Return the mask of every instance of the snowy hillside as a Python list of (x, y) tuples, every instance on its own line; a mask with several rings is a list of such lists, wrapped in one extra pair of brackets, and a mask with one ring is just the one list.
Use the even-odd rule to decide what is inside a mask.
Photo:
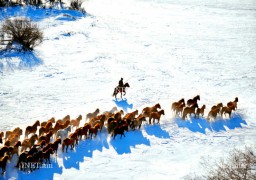
[[(189, 175), (205, 173), (200, 164), (201, 158), (209, 157), (214, 160), (224, 157), (234, 148), (244, 148), (245, 145), (256, 146), (256, 98), (255, 93), (256, 85), (256, 2), (252, 0), (233, 0), (221, 1), (183, 0), (179, 1), (169, 0), (88, 0), (83, 5), (88, 14), (84, 15), (70, 10), (21, 8), (0, 9), (0, 20), (12, 16), (27, 16), (37, 22), (44, 33), (44, 42), (33, 53), (21, 54), (10, 52), (1, 53), (0, 62), (0, 131), (10, 130), (18, 126), (24, 128), (37, 120), (44, 121), (52, 117), (59, 119), (68, 114), (75, 119), (80, 113), (84, 117), (81, 124), (85, 124), (85, 115), (98, 107), (102, 113), (115, 106), (128, 112), (138, 109), (140, 113), (144, 107), (160, 103), (165, 112), (160, 121), (160, 125), (143, 124), (142, 129), (125, 133), (125, 138), (113, 140), (104, 129), (95, 139), (80, 141), (74, 152), (63, 153), (59, 150), (58, 158), (52, 157), (53, 168), (39, 170), (30, 174), (13, 169), (17, 159), (8, 164), (7, 171), (0, 179), (86, 179), (158, 179), (183, 179)], [(220, 102), (224, 104), (239, 96), (238, 110), (232, 114), (232, 118), (219, 119), (215, 122), (209, 122), (204, 118), (183, 121), (179, 118), (175, 118), (171, 110), (171, 103), (182, 98), (189, 99), (199, 94), (201, 98), (199, 106), (206, 105), (206, 116), (212, 106)], [(119, 99), (115, 101), (112, 95), (114, 89), (121, 77), (131, 85), (124, 100)]]

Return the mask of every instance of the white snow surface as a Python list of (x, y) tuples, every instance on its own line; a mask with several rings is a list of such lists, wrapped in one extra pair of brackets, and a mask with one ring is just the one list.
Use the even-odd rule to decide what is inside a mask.
[[(85, 115), (99, 107), (101, 112), (108, 110), (115, 106), (128, 112), (138, 109), (140, 113), (144, 107), (153, 105), (159, 102), (165, 111), (159, 125), (143, 124), (141, 130), (125, 132), (126, 137), (113, 140), (104, 128), (94, 140), (81, 140), (73, 152), (63, 153), (59, 150), (58, 157), (52, 156), (53, 168), (38, 170), (29, 174), (20, 171), (14, 168), (17, 157), (7, 164), (7, 173), (0, 179), (140, 179), (184, 179), (194, 174), (200, 175), (206, 172), (201, 166), (201, 159), (206, 157), (215, 160), (225, 157), (233, 149), (256, 145), (256, 92), (256, 0), (228, 0), (224, 1), (200, 0), (90, 0), (82, 3), (87, 13), (85, 17), (78, 13), (72, 11), (56, 9), (36, 10), (30, 7), (2, 9), (0, 18), (12, 16), (28, 16), (38, 23), (44, 34), (44, 42), (31, 53), (22, 54), (9, 52), (0, 55), (0, 131), (10, 130), (18, 126), (24, 128), (37, 120), (44, 121), (52, 117), (59, 119), (68, 114), (75, 119), (80, 113), (83, 117), (82, 125), (85, 121)], [(204, 118), (183, 121), (179, 118), (175, 118), (171, 110), (171, 103), (183, 98), (188, 99), (200, 94), (199, 106), (206, 105), (206, 116), (210, 107), (220, 102), (226, 103), (239, 97), (238, 110), (232, 114), (232, 118), (219, 118), (214, 122), (209, 122)], [(112, 93), (121, 76), (131, 85), (124, 100), (114, 100)]]

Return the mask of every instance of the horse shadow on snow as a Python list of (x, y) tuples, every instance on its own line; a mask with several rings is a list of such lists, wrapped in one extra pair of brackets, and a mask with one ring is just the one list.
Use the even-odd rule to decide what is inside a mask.
[(77, 146), (75, 146), (74, 150), (71, 150), (69, 146), (67, 154), (66, 151), (63, 153), (62, 154), (63, 164), (66, 169), (74, 168), (78, 170), (80, 169), (79, 163), (84, 162), (84, 158), (87, 157), (93, 158), (93, 153), (96, 149), (97, 150), (101, 152), (103, 151), (103, 147), (107, 149), (109, 149), (109, 146), (107, 140), (108, 135), (107, 132), (103, 132), (106, 130), (104, 128), (100, 134), (100, 131), (95, 139), (93, 136), (93, 139), (80, 140)]
[(41, 168), (36, 170), (32, 172), (21, 171), (17, 168), (15, 166), (17, 162), (17, 157), (13, 157), (12, 161), (9, 163), (7, 163), (7, 166), (5, 174), (1, 177), (0, 175), (0, 179), (11, 179), (15, 178), (16, 179), (20, 179), (22, 180), (29, 179), (43, 180), (48, 179), (54, 179), (54, 174), (62, 174), (63, 170), (61, 166), (58, 165), (55, 154), (51, 159), (51, 164), (45, 168)]
[(235, 114), (229, 119), (217, 119), (214, 121), (208, 121), (207, 119), (203, 118), (193, 118), (190, 120), (183, 120), (180, 118), (176, 118), (175, 117), (174, 122), (179, 126), (177, 127), (186, 128), (193, 132), (199, 132), (203, 134), (206, 134), (206, 129), (217, 132), (224, 131), (228, 130), (226, 128), (230, 129), (231, 130), (237, 128), (242, 128), (242, 124), (247, 125), (246, 121), (242, 119), (241, 115)]
[(127, 99), (122, 99), (120, 100), (112, 100), (115, 102), (116, 106), (122, 108), (126, 113), (128, 109), (133, 109), (133, 104), (129, 104), (127, 101)]
[(134, 131), (125, 132), (125, 138), (123, 135), (122, 140), (120, 137), (122, 136), (118, 135), (116, 136), (114, 140), (112, 136), (110, 142), (110, 143), (119, 155), (131, 153), (131, 147), (136, 147), (134, 146), (143, 144), (149, 146), (150, 146), (150, 142), (149, 139), (143, 136), (142, 131), (138, 130), (134, 130)]
[(160, 125), (161, 124), (149, 125), (150, 124), (146, 125), (145, 124), (144, 128), (147, 134), (153, 136), (157, 137), (158, 138), (162, 138), (166, 139), (171, 137), (168, 131), (162, 129)]

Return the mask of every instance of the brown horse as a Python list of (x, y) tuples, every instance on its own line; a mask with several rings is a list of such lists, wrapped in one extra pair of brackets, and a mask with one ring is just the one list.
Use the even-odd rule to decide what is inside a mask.
[(4, 135), (4, 132), (1, 132), (0, 135), (0, 144), (4, 143), (3, 142), (2, 140)]
[(215, 107), (217, 108), (214, 108), (208, 113), (207, 120), (211, 120), (211, 117), (214, 121), (216, 119), (217, 115), (220, 111), (220, 107)]
[(100, 126), (99, 130), (100, 128), (100, 132), (101, 132), (105, 122), (105, 117), (106, 117), (104, 114), (100, 120), (97, 120), (92, 123), (91, 124), (92, 127), (96, 125), (97, 124), (101, 125)]
[(41, 140), (43, 141), (39, 142), (35, 145), (34, 146), (42, 148), (45, 147), (46, 143), (47, 144), (45, 140)]
[(228, 114), (230, 119), (231, 117), (232, 110), (235, 110), (235, 107), (233, 106), (229, 106), (231, 107), (224, 107), (222, 108), (220, 114), (221, 112), (221, 116), (223, 116), (224, 113), (226, 117), (226, 114)]
[(227, 107), (229, 107), (233, 109), (234, 110), (238, 109), (237, 108), (238, 97), (237, 96), (233, 102), (229, 102), (227, 103)]
[(204, 104), (201, 108), (197, 108), (196, 113), (196, 117), (200, 118), (199, 117), (200, 113), (201, 114), (203, 118), (204, 114), (204, 111), (206, 107)]
[(151, 112), (149, 118), (149, 124), (151, 124), (151, 119), (153, 119), (153, 123), (155, 123), (155, 120), (158, 120), (157, 124), (158, 123), (159, 125), (161, 115), (165, 115), (165, 114), (164, 110), (161, 110), (157, 112)]
[(22, 149), (21, 147), (21, 152), (22, 152), (28, 148), (31, 149), (31, 148), (35, 143), (36, 140), (38, 140), (38, 136), (39, 135), (35, 134), (33, 135), (28, 139), (24, 139), (22, 143), (21, 142)]
[(0, 149), (0, 158), (4, 156), (7, 152), (8, 155), (10, 151), (9, 148), (10, 147), (4, 146)]
[(159, 103), (155, 104), (155, 105), (151, 107), (147, 107), (143, 108), (142, 112), (144, 113), (145, 112), (157, 112), (157, 109), (161, 109), (161, 105)]
[(93, 127), (92, 126), (89, 130), (89, 136), (92, 140), (93, 133), (96, 138), (97, 134), (99, 128), (100, 130), (100, 124), (99, 123), (97, 124)]
[(70, 122), (70, 120), (67, 120), (67, 122), (66, 120), (64, 124), (62, 124), (59, 122), (56, 123), (52, 131), (53, 131), (53, 134), (57, 135), (55, 134), (59, 131), (58, 130), (67, 128), (69, 126)]
[(48, 133), (51, 129), (54, 129), (52, 127), (53, 125), (51, 121), (48, 122), (44, 125), (46, 126), (41, 126), (39, 129), (39, 136), (44, 135), (44, 133)]
[(89, 119), (96, 117), (99, 113), (101, 111), (97, 108), (93, 113), (88, 113), (86, 116), (86, 120)]
[(42, 153), (42, 159), (46, 161), (45, 162), (50, 164), (50, 155), (54, 153), (52, 148), (51, 148), (43, 152)]
[(182, 99), (181, 99), (177, 102), (172, 103), (171, 108), (174, 112), (176, 112), (177, 115), (177, 108), (178, 108), (183, 104), (185, 108), (185, 101), (183, 97)]
[(38, 142), (40, 142), (44, 140), (46, 141), (46, 143), (47, 145), (50, 141), (50, 139), (53, 135), (53, 131), (48, 132), (46, 135), (44, 135), (39, 137)]
[(122, 119), (122, 115), (124, 115), (124, 111), (122, 110), (118, 111), (118, 112), (114, 114), (114, 119), (118, 120), (118, 121)]
[(92, 126), (88, 123), (85, 123), (85, 124), (82, 129), (81, 136), (82, 139), (83, 134), (87, 140), (88, 136), (88, 132), (91, 127)]
[(5, 139), (7, 140), (8, 139), (13, 135), (17, 134), (17, 135), (21, 136), (23, 132), (21, 128), (20, 130), (19, 126), (18, 128), (16, 128), (12, 131), (6, 131)]
[(40, 126), (40, 123), (38, 119), (32, 126), (30, 126), (26, 127), (25, 134), (25, 138), (27, 138), (30, 133), (31, 133), (35, 134), (37, 130), (37, 126)]
[(20, 137), (18, 134), (11, 134), (13, 135), (9, 136), (9, 139), (5, 141), (5, 144), (3, 145), (8, 146), (12, 146), (18, 142)]
[(54, 150), (52, 151), (56, 153), (57, 156), (57, 152), (59, 144), (61, 144), (61, 138), (58, 138), (52, 143), (51, 148)]
[(212, 110), (216, 108), (220, 109), (219, 110), (223, 107), (223, 103), (218, 103), (218, 104), (211, 107), (211, 111)]
[(191, 99), (187, 100), (187, 106), (189, 106), (187, 107), (192, 106), (197, 103), (197, 100), (201, 101), (200, 100), (200, 95), (195, 96), (193, 99)]
[(0, 167), (2, 170), (2, 175), (5, 173), (6, 169), (7, 162), (9, 158), (9, 157), (10, 156), (6, 155), (0, 159)]
[(13, 147), (11, 151), (10, 149), (10, 154), (13, 156), (15, 154), (19, 155), (19, 146), (21, 146), (21, 142), (19, 140)]
[(55, 118), (53, 116), (52, 118), (48, 120), (41, 123), (41, 127), (47, 126), (45, 125), (50, 122), (52, 123), (55, 123)]
[(122, 135), (121, 136), (120, 138), (122, 138), (123, 135), (125, 138), (124, 130), (125, 132), (126, 126), (124, 125), (120, 125), (122, 126), (115, 127), (111, 136), (112, 136), (114, 140), (117, 134), (118, 134)]
[(120, 93), (121, 95), (121, 100), (122, 98), (123, 92), (125, 97), (126, 93), (125, 89), (128, 87), (129, 87), (131, 86), (127, 83), (125, 83), (123, 87), (120, 87), (118, 86), (115, 88), (112, 96), (114, 96), (116, 100), (117, 98), (116, 99), (117, 94)]
[(184, 109), (182, 119), (185, 120), (185, 119), (189, 113), (190, 116), (191, 114), (195, 114), (195, 108), (198, 108), (198, 104), (194, 104), (193, 106), (189, 107), (187, 107)]
[(78, 145), (78, 131), (75, 132), (70, 134), (69, 137), (70, 138), (75, 140), (75, 144)]
[(80, 124), (80, 122), (82, 119), (82, 115), (80, 115), (75, 119), (70, 121), (70, 125), (74, 127), (78, 128)]
[(111, 121), (111, 122), (107, 124), (108, 133), (111, 133), (114, 129), (114, 128), (118, 126), (118, 121), (116, 120), (115, 120)]
[(66, 146), (66, 153), (68, 148), (70, 146), (71, 146), (71, 150), (73, 150), (75, 142), (75, 140), (70, 138), (65, 138), (62, 143), (62, 151), (63, 153)]
[(64, 124), (65, 122), (69, 120), (70, 122), (71, 118), (70, 120), (70, 115), (67, 115), (62, 119), (57, 120), (56, 124), (57, 123)]
[(177, 107), (175, 108), (176, 114), (176, 115), (180, 115), (178, 114), (182, 115), (183, 110), (185, 106), (185, 104), (183, 103), (181, 104)]
[(106, 115), (105, 114), (101, 114), (103, 115), (100, 115), (90, 119), (89, 124), (91, 124), (91, 126), (95, 126), (96, 124), (100, 122), (100, 123), (104, 125), (105, 119), (106, 119)]
[(143, 121), (146, 121), (146, 119), (141, 113), (135, 120), (131, 122), (131, 129), (135, 130), (135, 128), (136, 128), (140, 129)]
[(136, 110), (130, 113), (128, 113), (122, 118), (124, 119), (128, 120), (127, 119), (131, 121), (133, 121), (134, 120), (136, 115), (138, 115), (138, 110)]

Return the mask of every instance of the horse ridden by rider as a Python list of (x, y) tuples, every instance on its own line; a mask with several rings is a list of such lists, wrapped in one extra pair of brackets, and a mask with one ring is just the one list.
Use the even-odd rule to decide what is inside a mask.
[(114, 95), (116, 99), (116, 95), (119, 93), (121, 93), (121, 97), (122, 99), (122, 94), (123, 92), (125, 96), (126, 93), (125, 88), (128, 87), (130, 87), (128, 83), (123, 84), (125, 83), (123, 83), (123, 79), (122, 77), (119, 81), (119, 82), (118, 86), (114, 89), (113, 97)]

